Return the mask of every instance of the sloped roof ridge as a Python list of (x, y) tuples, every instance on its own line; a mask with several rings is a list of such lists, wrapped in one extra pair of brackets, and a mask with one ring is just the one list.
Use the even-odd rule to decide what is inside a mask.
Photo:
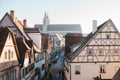
[(68, 59), (71, 59), (68, 61), (72, 61), (76, 56), (77, 55), (78, 55), (80, 51), (83, 47), (84, 46), (85, 46), (88, 41), (101, 29), (107, 22), (111, 20), (112, 19), (110, 19), (106, 21), (102, 24), (98, 26), (96, 32), (92, 33), (92, 32), (86, 37), (78, 48), (72, 53), (70, 54), (72, 55), (68, 56)]

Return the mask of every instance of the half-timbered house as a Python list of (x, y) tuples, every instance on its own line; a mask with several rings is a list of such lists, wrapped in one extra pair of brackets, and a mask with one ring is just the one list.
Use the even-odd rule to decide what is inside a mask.
[(10, 29), (6, 27), (5, 28), (1, 27), (3, 28), (0, 28), (0, 80), (20, 80), (20, 76), (19, 75), (20, 71), (19, 58), (20, 58), (19, 55), (16, 42), (15, 37), (13, 33)]
[(108, 20), (102, 24), (100, 26), (96, 27), (96, 30), (90, 33), (84, 40), (76, 50), (68, 55), (66, 58), (65, 64), (65, 68), (66, 72), (65, 72), (67, 80), (93, 80), (97, 78), (106, 79), (112, 79), (112, 78), (120, 67), (120, 34), (116, 27), (113, 23), (111, 19)]

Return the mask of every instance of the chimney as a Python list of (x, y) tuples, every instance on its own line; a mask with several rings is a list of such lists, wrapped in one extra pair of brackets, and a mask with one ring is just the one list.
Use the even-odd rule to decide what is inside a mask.
[(96, 32), (97, 30), (97, 20), (93, 20), (92, 27), (93, 25), (93, 29), (92, 33)]
[(11, 16), (14, 20), (14, 10), (11, 10), (10, 13)]
[(27, 20), (25, 18), (23, 21), (23, 27), (26, 28), (27, 26)]

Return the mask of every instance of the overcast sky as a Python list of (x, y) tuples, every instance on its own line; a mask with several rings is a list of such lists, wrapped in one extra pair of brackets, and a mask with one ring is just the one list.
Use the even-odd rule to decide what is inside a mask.
[(46, 11), (50, 19), (50, 23), (53, 24), (80, 24), (82, 28), (82, 32), (84, 33), (88, 33), (92, 31), (92, 20), (97, 20), (99, 25), (105, 21), (111, 18), (114, 23), (120, 32), (120, 0), (0, 0), (0, 20), (4, 15), (5, 13), (11, 11), (9, 10), (13, 10), (15, 11), (15, 15), (20, 19), (24, 19), (24, 18), (28, 20), (28, 25), (33, 28), (34, 24), (39, 24), (43, 22), (44, 12)]

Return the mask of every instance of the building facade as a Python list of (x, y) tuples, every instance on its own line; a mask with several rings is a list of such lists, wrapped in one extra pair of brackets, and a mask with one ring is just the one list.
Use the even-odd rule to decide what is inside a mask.
[(3, 28), (4, 27), (0, 28), (0, 37), (1, 35), (0, 40), (0, 80), (20, 80), (20, 74), (19, 76), (20, 71), (19, 58), (19, 56), (16, 42), (13, 32), (8, 28), (7, 27)]
[(112, 79), (113, 77), (120, 67), (120, 34), (119, 32), (113, 23), (111, 19), (110, 19), (108, 20), (102, 24), (100, 26), (96, 27), (96, 31), (91, 32), (84, 40), (78, 48), (73, 52), (69, 54), (70, 55), (66, 57), (67, 60), (65, 62), (66, 68), (65, 66), (66, 72), (65, 72), (67, 80), (95, 80), (96, 78), (105, 79)]

